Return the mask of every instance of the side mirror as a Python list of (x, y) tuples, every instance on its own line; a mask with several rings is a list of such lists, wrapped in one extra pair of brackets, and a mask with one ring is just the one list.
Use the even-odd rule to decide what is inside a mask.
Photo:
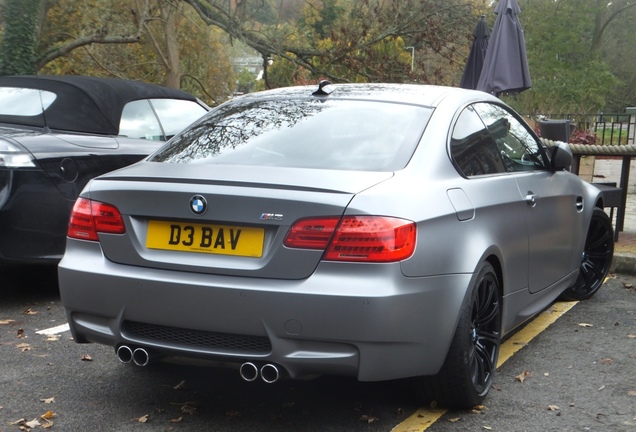
[(569, 145), (563, 142), (556, 142), (552, 147), (548, 149), (550, 156), (551, 164), (553, 170), (558, 171), (565, 170), (569, 170), (572, 164), (573, 160), (573, 155), (569, 146)]

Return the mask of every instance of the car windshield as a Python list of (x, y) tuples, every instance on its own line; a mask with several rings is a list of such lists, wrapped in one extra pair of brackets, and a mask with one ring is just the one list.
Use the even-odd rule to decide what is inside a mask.
[(370, 101), (328, 99), (238, 99), (214, 110), (200, 121), (176, 137), (152, 156), (149, 161), (172, 163), (200, 163), (234, 165), (246, 165), (372, 171), (393, 171), (403, 168), (409, 160), (431, 115), (431, 109), (419, 106)]
[(47, 91), (27, 88), (5, 87), (0, 87), (0, 115), (25, 116), (29, 117), (39, 115), (51, 105), (56, 98), (54, 93)]

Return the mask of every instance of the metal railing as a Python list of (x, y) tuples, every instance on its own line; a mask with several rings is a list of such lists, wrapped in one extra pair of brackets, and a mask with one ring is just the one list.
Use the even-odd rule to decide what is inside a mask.
[[(550, 114), (538, 116), (526, 116), (537, 122), (543, 120), (568, 120), (575, 124), (577, 130), (581, 132), (590, 132), (596, 134), (597, 140), (596, 144), (601, 145), (631, 145), (635, 144), (636, 121), (636, 116), (624, 113), (617, 114), (609, 113), (603, 113), (599, 114)], [(575, 131), (573, 138), (577, 136)]]

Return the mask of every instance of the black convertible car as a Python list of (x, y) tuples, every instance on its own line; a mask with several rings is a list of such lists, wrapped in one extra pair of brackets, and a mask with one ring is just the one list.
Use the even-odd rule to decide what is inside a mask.
[(116, 79), (74, 76), (16, 76), (0, 78), (0, 264), (27, 263), (56, 263), (64, 252), (69, 213), (79, 193), (91, 178), (138, 161), (152, 152), (171, 137), (207, 112), (209, 108), (195, 97), (182, 91), (145, 83)]

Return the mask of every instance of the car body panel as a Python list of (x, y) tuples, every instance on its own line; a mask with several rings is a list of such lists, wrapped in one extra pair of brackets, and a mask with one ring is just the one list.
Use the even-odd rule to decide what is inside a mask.
[[(336, 263), (321, 263), (311, 278), (298, 280), (262, 279), (149, 269), (141, 280), (135, 267), (113, 263), (104, 258), (94, 243), (71, 241), (61, 264), (60, 285), (66, 287), (61, 292), (75, 339), (81, 342), (91, 341), (115, 346), (125, 343), (166, 351), (166, 355), (190, 356), (230, 361), (253, 360), (270, 361), (284, 366), (294, 378), (314, 373), (327, 373), (354, 376), (361, 380), (376, 380), (435, 373), (441, 366), (448, 347), (435, 343), (440, 335), (449, 338), (454, 331), (455, 321), (439, 322), (439, 311), (457, 310), (462, 303), (470, 275), (448, 275), (425, 278), (404, 278), (397, 264), (372, 268), (363, 264), (352, 270)], [(125, 321), (175, 328), (179, 333), (212, 329), (229, 337), (254, 336), (265, 337), (271, 341), (271, 352), (241, 352), (209, 346), (192, 347), (187, 344), (128, 334), (122, 329)], [(383, 366), (405, 358), (409, 359), (403, 370)], [(98, 312), (92, 305), (97, 297), (102, 303)], [(315, 310), (329, 311), (327, 320)], [(369, 286), (367, 278), (377, 280), (376, 284)], [(406, 318), (410, 323), (408, 329), (402, 325)]]
[[(539, 139), (521, 119), (495, 97), (479, 92), (428, 85), (340, 85), (328, 96), (312, 96), (313, 87), (283, 89), (248, 95), (217, 109), (143, 161), (92, 180), (80, 197), (114, 206), (121, 214), (126, 233), (99, 233), (97, 242), (68, 237), (66, 252), (59, 266), (60, 291), (75, 341), (148, 349), (159, 358), (199, 361), (275, 363), (295, 378), (323, 373), (353, 376), (361, 380), (379, 380), (436, 374), (443, 365), (465, 304), (484, 265), (494, 269), (500, 288), (502, 337), (550, 304), (577, 279), (587, 229), (600, 192), (571, 173), (554, 169)], [(321, 249), (299, 248), (284, 241), (296, 221), (327, 216), (390, 218), (412, 221), (416, 235), (412, 255), (390, 262), (336, 260)], [(321, 159), (320, 150), (334, 152), (332, 139), (339, 119), (330, 117), (324, 128), (311, 129), (306, 140), (288, 138), (294, 127), (307, 127), (316, 116), (350, 103), (357, 108), (383, 104), (379, 111), (388, 116), (393, 105), (406, 112), (425, 113), (422, 132), (415, 136), (403, 166), (365, 164), (365, 154), (354, 153), (349, 167), (347, 150), (374, 138), (352, 130), (350, 146), (341, 140), (336, 167)], [(182, 225), (201, 225), (263, 228), (263, 254), (255, 257), (159, 249), (147, 243), (150, 219)], [(311, 169), (288, 157), (286, 145), (300, 151), (306, 144)], [(463, 121), (489, 109), (496, 115), (489, 124), (481, 118), (474, 133)], [(506, 154), (509, 136), (522, 131), (521, 145)], [(192, 211), (192, 199), (206, 200), (208, 208), (200, 215)], [(479, 151), (496, 145), (500, 151), (482, 154), (488, 161), (480, 168)], [(236, 145), (246, 158), (224, 158)], [(397, 137), (375, 145), (398, 148)], [(477, 172), (497, 166), (502, 172)], [(264, 135), (274, 129), (273, 141)], [(281, 119), (272, 129), (270, 119)]]
[[(162, 98), (164, 105), (172, 99), (199, 105), (204, 113), (208, 108), (191, 95), (181, 91), (154, 85), (123, 80), (82, 77), (23, 76), (19, 77), (0, 77), (0, 92), (8, 88), (37, 89), (57, 95), (52, 103), (46, 106), (45, 115), (16, 115), (19, 109), (5, 105), (12, 100), (0, 99), (0, 150), (4, 142), (30, 157), (33, 166), (20, 167), (6, 166), (0, 162), (0, 255), (0, 264), (35, 263), (57, 263), (64, 252), (68, 217), (75, 200), (91, 178), (137, 162), (161, 146), (163, 141), (129, 138), (117, 135), (121, 115), (126, 103), (147, 97)], [(43, 108), (40, 104), (34, 112)], [(197, 119), (193, 116), (188, 123)]]

